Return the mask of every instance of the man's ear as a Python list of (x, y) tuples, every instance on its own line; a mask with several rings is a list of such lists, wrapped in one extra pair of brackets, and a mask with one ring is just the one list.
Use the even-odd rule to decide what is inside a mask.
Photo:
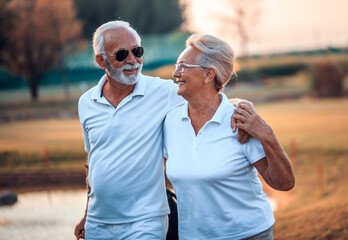
[(214, 82), (214, 79), (216, 75), (216, 69), (214, 68), (206, 68), (205, 71), (205, 76), (204, 83)]
[(106, 69), (106, 65), (103, 55), (99, 54), (95, 56), (95, 60), (96, 62), (102, 69)]

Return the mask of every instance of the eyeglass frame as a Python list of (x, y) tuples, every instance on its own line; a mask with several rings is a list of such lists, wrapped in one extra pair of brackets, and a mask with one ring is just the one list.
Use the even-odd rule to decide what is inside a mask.
[[(200, 65), (189, 64), (183, 63), (178, 63), (180, 64), (175, 64), (175, 71), (178, 71), (178, 69), (180, 73), (184, 73), (185, 72), (185, 68), (203, 68), (203, 69), (207, 68)], [(177, 67), (180, 65), (184, 66), (180, 69)]]
[[(116, 61), (121, 62), (125, 61), (128, 56), (129, 52), (131, 52), (135, 58), (141, 58), (143, 56), (144, 52), (144, 48), (141, 46), (137, 46), (139, 47), (135, 47), (130, 51), (127, 49), (122, 49), (118, 51), (112, 55), (107, 54), (103, 53), (100, 54), (103, 55), (109, 56), (115, 58)], [(117, 54), (122, 51), (127, 51), (127, 53), (124, 58), (123, 60), (118, 60), (117, 58)], [(142, 52), (141, 56), (136, 56), (133, 51), (139, 48), (143, 49), (142, 50)]]

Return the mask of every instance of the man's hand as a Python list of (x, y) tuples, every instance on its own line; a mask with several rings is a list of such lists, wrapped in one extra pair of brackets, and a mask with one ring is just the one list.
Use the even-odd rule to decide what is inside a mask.
[[(238, 138), (237, 138), (240, 143), (243, 144), (247, 143), (251, 138), (252, 137), (249, 133), (242, 129), (239, 129), (238, 134)], [(252, 102), (243, 99), (237, 98), (232, 98), (234, 99), (229, 99), (229, 102), (234, 105), (237, 107), (235, 108), (240, 108), (240, 104), (246, 104), (252, 107), (253, 109), (253, 105)], [(237, 123), (240, 121), (235, 118), (232, 117), (231, 122), (231, 126), (234, 133), (237, 129)]]
[(85, 237), (85, 230), (86, 214), (79, 222), (75, 227), (74, 235), (76, 236), (76, 240), (79, 240), (80, 238), (84, 239)]

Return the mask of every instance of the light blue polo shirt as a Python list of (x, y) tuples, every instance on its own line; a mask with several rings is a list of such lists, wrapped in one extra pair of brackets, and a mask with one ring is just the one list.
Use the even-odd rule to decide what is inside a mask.
[(141, 75), (132, 93), (128, 96), (115, 108), (102, 95), (102, 88), (106, 80), (105, 74), (97, 85), (82, 95), (79, 101), (79, 116), (82, 127), (85, 145), (85, 149), (88, 154), (89, 172), (89, 182), (91, 189), (88, 207), (87, 219), (96, 222), (114, 224), (131, 222), (152, 217), (165, 215), (169, 213), (165, 189), (163, 156), (162, 152), (163, 142), (162, 132), (165, 116), (174, 107), (184, 102), (183, 98), (177, 95), (177, 85), (173, 81)]
[(176, 108), (168, 114), (164, 124), (164, 153), (167, 158), (166, 167), (166, 173), (173, 186), (177, 196), (179, 224), (179, 235), (181, 240), (206, 239), (226, 240), (247, 238), (266, 230), (274, 224), (274, 218), (271, 207), (263, 190), (255, 168), (252, 164), (265, 157), (262, 145), (256, 138), (243, 145), (237, 141), (237, 132), (233, 133), (230, 124), (235, 107), (229, 103), (227, 97), (221, 93), (222, 101), (213, 118), (202, 127), (196, 136), (188, 116), (188, 103)]

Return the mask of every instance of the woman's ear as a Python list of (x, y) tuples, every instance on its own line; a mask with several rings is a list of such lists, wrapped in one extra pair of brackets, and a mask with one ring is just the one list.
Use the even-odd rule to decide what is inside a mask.
[(214, 80), (216, 73), (216, 69), (214, 68), (206, 68), (205, 71), (205, 76), (204, 83), (207, 83), (214, 82)]
[(95, 60), (99, 66), (103, 69), (106, 69), (106, 66), (105, 61), (103, 55), (99, 54), (95, 56)]

